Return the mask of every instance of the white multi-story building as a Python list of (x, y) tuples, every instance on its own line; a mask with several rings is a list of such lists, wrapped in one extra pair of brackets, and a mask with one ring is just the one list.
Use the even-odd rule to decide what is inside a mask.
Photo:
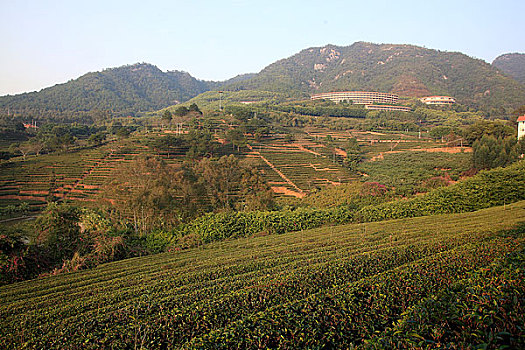
[(315, 94), (311, 96), (311, 100), (320, 99), (324, 99), (331, 100), (338, 103), (344, 101), (351, 102), (355, 104), (359, 104), (370, 105), (378, 103), (385, 104), (396, 104), (398, 99), (398, 95), (394, 94), (377, 92), (359, 91), (343, 91), (339, 92), (332, 92)]
[(521, 116), (519, 116), (517, 120), (518, 124), (518, 140), (525, 136), (525, 115)]

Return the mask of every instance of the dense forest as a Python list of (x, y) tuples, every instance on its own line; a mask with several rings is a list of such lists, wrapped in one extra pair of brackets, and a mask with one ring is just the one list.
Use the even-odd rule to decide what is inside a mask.
[(186, 72), (174, 71), (163, 72), (153, 65), (142, 63), (110, 69), (99, 72), (88, 73), (74, 80), (35, 92), (11, 96), (0, 97), (0, 113), (19, 116), (26, 121), (33, 118), (59, 121), (63, 120), (67, 121), (90, 122), (107, 119), (117, 116), (137, 115), (143, 112), (152, 111), (185, 101), (211, 88), (215, 84), (198, 80)]

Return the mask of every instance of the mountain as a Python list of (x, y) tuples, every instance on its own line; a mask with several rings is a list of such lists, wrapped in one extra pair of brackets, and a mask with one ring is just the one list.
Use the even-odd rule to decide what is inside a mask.
[(495, 59), (492, 64), (506, 74), (512, 77), (522, 84), (525, 84), (525, 53), (508, 53), (500, 56)]
[(412, 97), (419, 97), (427, 95), (447, 95), (455, 97), (459, 103), (478, 108), (515, 108), (525, 102), (525, 87), (503, 74), (488, 63), (457, 52), (446, 52), (410, 45), (375, 44), (363, 42), (357, 42), (352, 45), (343, 47), (331, 45), (306, 49), (288, 58), (280, 60), (266, 67), (252, 78), (226, 85), (222, 89), (233, 90), (257, 90), (282, 92), (297, 96), (308, 96), (313, 93), (343, 90), (366, 90), (397, 93), (401, 96)]
[(213, 83), (198, 80), (186, 72), (176, 71), (164, 72), (152, 64), (139, 63), (101, 71), (88, 73), (74, 80), (35, 92), (0, 97), (0, 111), (37, 117), (45, 117), (53, 119), (82, 119), (87, 115), (91, 116), (102, 111), (112, 115), (132, 115), (138, 112), (152, 111), (185, 101), (209, 89)]
[[(288, 58), (277, 61), (256, 74), (243, 74), (223, 82), (209, 82), (196, 79), (186, 72), (176, 71), (163, 72), (155, 66), (144, 63), (129, 65), (86, 74), (77, 79), (35, 92), (0, 97), (0, 115), (13, 115), (27, 120), (38, 119), (87, 122), (115, 116), (135, 115), (144, 112), (157, 110), (183, 102), (209, 90), (227, 90), (234, 91), (253, 90), (262, 91), (265, 97), (273, 92), (292, 97), (307, 98), (313, 93), (346, 90), (365, 90), (396, 93), (403, 97), (419, 97), (429, 95), (447, 95), (455, 97), (460, 104), (491, 111), (513, 110), (525, 103), (525, 86), (504, 74), (506, 68), (496, 68), (502, 62), (513, 67), (524, 67), (511, 62), (522, 62), (523, 54), (510, 54), (511, 58), (498, 58), (493, 65), (457, 52), (445, 52), (409, 45), (375, 44), (363, 42), (358, 42), (344, 47), (331, 45), (306, 49)], [(238, 98), (251, 98), (249, 94)]]

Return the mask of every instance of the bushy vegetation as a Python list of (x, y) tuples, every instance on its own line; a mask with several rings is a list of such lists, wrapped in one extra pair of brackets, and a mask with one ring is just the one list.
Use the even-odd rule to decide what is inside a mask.
[[(233, 237), (243, 237), (252, 236), (260, 233), (275, 234), (309, 229), (329, 224), (340, 224), (352, 222), (365, 222), (404, 218), (438, 214), (443, 213), (455, 213), (468, 212), (499, 205), (508, 204), (525, 199), (525, 163), (521, 162), (509, 167), (483, 172), (474, 177), (448, 187), (439, 188), (421, 196), (406, 200), (397, 200), (376, 205), (362, 206), (369, 198), (359, 201), (351, 202), (352, 206), (342, 206), (324, 209), (299, 209), (291, 211), (259, 212), (210, 214), (200, 218), (176, 231), (175, 236), (181, 237), (174, 241), (183, 246), (197, 245)], [(362, 191), (373, 191), (372, 197), (376, 198), (386, 195), (380, 186), (366, 185)], [(385, 199), (374, 199), (380, 201)], [(356, 204), (361, 206), (356, 208)]]
[(0, 283), (3, 284), (33, 278), (46, 274), (54, 274), (79, 270), (96, 266), (102, 263), (134, 255), (132, 241), (124, 242), (128, 237), (125, 230), (115, 231), (107, 219), (103, 219), (99, 213), (62, 204), (51, 203), (34, 223), (8, 227), (0, 227)]

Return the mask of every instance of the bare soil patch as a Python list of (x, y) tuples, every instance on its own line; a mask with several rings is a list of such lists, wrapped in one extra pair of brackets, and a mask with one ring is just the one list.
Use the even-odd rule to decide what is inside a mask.
[(320, 181), (327, 182), (329, 184), (336, 186), (338, 186), (342, 184), (341, 182), (334, 181), (328, 180), (330, 179), (319, 178), (315, 178), (316, 181)]
[(305, 195), (305, 193), (303, 192), (297, 192), (289, 189), (285, 187), (271, 187), (271, 188), (275, 193), (282, 194), (299, 198), (303, 198)]
[(48, 195), (49, 193), (49, 191), (45, 190), (39, 190), (41, 191), (36, 190), (32, 191), (33, 190), (20, 190), (19, 193), (21, 194), (38, 195)]
[(334, 151), (337, 155), (342, 156), (346, 158), (347, 156), (347, 152), (345, 150), (338, 148), (334, 148)]
[(83, 187), (85, 189), (99, 189), (99, 186), (95, 185), (79, 184), (79, 186)]

